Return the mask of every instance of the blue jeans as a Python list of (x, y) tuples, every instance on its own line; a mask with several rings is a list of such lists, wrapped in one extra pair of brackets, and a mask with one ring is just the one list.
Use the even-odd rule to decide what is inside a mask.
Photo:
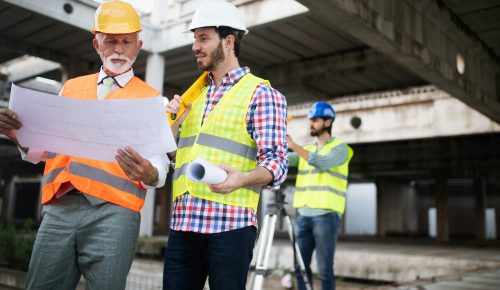
[[(295, 231), (296, 240), (302, 255), (306, 269), (307, 274), (312, 287), (312, 275), (310, 266), (313, 252), (316, 248), (316, 256), (319, 275), (322, 290), (328, 290), (335, 289), (334, 258), (335, 248), (340, 225), (341, 217), (335, 213), (312, 217), (308, 217), (299, 215), (296, 220), (296, 227)], [(296, 265), (296, 273), (298, 282), (299, 290), (305, 290), (305, 284), (300, 274), (300, 270)]]
[(249, 267), (253, 254), (253, 249), (256, 238), (256, 229), (252, 226), (215, 234), (203, 234), (170, 230), (164, 262), (163, 290), (202, 290), (208, 275), (210, 290), (244, 290), (246, 284)]

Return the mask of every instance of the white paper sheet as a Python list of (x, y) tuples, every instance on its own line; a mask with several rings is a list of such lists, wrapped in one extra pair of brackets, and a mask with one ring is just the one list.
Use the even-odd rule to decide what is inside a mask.
[(197, 158), (191, 162), (188, 166), (187, 171), (187, 175), (192, 181), (205, 183), (210, 184), (217, 184), (225, 181), (227, 177), (227, 173), (222, 169), (201, 158)]
[(98, 160), (115, 162), (116, 149), (130, 146), (145, 158), (176, 150), (176, 146), (164, 108), (162, 97), (135, 99), (127, 99), (98, 101), (74, 99), (36, 91), (19, 87), (13, 84), (10, 97), (9, 108), (15, 112), (23, 127), (15, 133), (22, 147), (31, 147), (56, 153)]

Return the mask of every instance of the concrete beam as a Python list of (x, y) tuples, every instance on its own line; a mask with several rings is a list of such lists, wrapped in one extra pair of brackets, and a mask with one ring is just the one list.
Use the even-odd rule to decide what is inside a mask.
[[(303, 4), (323, 23), (337, 27), (382, 53), (417, 75), (441, 88), (487, 116), (500, 123), (500, 107), (498, 85), (499, 60), (452, 12), (438, 1), (402, 0), (374, 1), (350, 0), (297, 0)], [(465, 69), (462, 75), (457, 68), (457, 59), (459, 55), (463, 57), (465, 64)]]
[(31, 44), (4, 36), (0, 36), (0, 42), (4, 48), (10, 49), (30, 55), (60, 63), (64, 64), (69, 63), (77, 64), (81, 67), (92, 67), (93, 63), (85, 60), (76, 58), (67, 54), (62, 53), (57, 51), (51, 50), (44, 47)]
[(321, 56), (313, 59), (301, 60), (287, 63), (268, 66), (262, 69), (261, 74), (266, 79), (272, 80), (272, 85), (285, 95), (289, 101), (300, 102), (297, 100), (327, 100), (333, 97), (332, 93), (328, 89), (316, 88), (310, 86), (314, 81), (320, 79), (336, 79), (343, 76), (351, 74), (353, 75), (369, 67), (393, 65), (389, 58), (370, 48), (365, 47), (357, 50)]
[[(3, 1), (33, 12), (56, 20), (90, 32), (93, 25), (95, 11), (98, 5), (97, 2), (81, 0), (46, 0), (42, 1), (34, 0), (5, 0)], [(69, 13), (64, 10), (64, 5), (72, 7), (72, 11)]]
[[(334, 135), (342, 136), (343, 140), (351, 144), (405, 140), (477, 134), (498, 134), (500, 130), (500, 125), (471, 108), (459, 100), (433, 86), (424, 86), (383, 92), (363, 94), (356, 96), (330, 100), (337, 113), (337, 117), (333, 126)], [(288, 129), (293, 138), (300, 144), (311, 144), (314, 140), (309, 134), (306, 116), (312, 103), (306, 103), (288, 107), (288, 114), (294, 118), (288, 122)], [(359, 121), (359, 126), (355, 127), (353, 123), (354, 118)]]
[[(3, 0), (6, 2), (44, 16), (51, 18), (58, 21), (89, 32), (89, 35), (94, 24), (94, 18), (95, 12), (98, 6), (98, 3), (90, 0), (46, 0), (42, 1), (36, 0)], [(144, 41), (143, 50), (147, 51), (151, 51), (152, 43), (151, 39), (155, 39), (156, 30), (145, 21), (141, 21), (142, 28), (141, 37)], [(64, 7), (69, 5), (73, 8), (70, 13), (66, 12)]]
[(327, 78), (346, 71), (350, 71), (370, 66), (383, 64), (390, 62), (390, 59), (382, 54), (369, 48), (365, 47), (357, 50), (339, 53), (318, 57), (313, 59), (303, 60), (288, 63), (269, 66), (263, 69), (263, 75), (273, 80), (273, 85), (290, 84), (306, 84), (308, 80)]
[[(170, 50), (192, 44), (192, 33), (185, 33), (188, 27), (194, 12), (198, 6), (200, 1), (171, 1), (167, 11), (165, 12), (168, 16), (164, 24), (157, 27), (155, 38), (151, 38), (152, 44), (150, 51), (160, 53)], [(242, 11), (245, 16), (246, 23), (251, 34), (252, 27), (301, 14), (309, 11), (305, 6), (293, 0), (240, 0), (238, 1), (231, 1)]]
[[(191, 20), (193, 13), (199, 5), (199, 1), (191, 0), (189, 1), (156, 1), (154, 8), (164, 10), (161, 14), (153, 12), (149, 20), (141, 19), (142, 30), (140, 38), (144, 40), (143, 50), (154, 53), (161, 53), (169, 50), (192, 44), (192, 37), (191, 33), (185, 33)], [(51, 18), (89, 32), (93, 26), (94, 15), (98, 4), (89, 0), (3, 0), (8, 3)], [(307, 8), (293, 0), (237, 0), (232, 2), (242, 10), (246, 18), (247, 27), (252, 27), (307, 12)], [(71, 13), (64, 11), (64, 5), (71, 5), (72, 9)]]
[(61, 69), (61, 65), (58, 63), (50, 61), (40, 58), (29, 56), (23, 56), (19, 61), (9, 66), (8, 70), (6, 70), (8, 75), (7, 82), (14, 82), (26, 80), (43, 74), (51, 71)]

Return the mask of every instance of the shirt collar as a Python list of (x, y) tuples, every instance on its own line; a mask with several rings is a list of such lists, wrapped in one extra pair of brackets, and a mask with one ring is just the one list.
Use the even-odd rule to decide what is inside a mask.
[[(226, 73), (223, 78), (222, 81), (223, 84), (230, 84), (235, 83), (248, 73), (250, 72), (250, 70), (248, 66), (244, 66), (233, 70)], [(209, 78), (210, 84), (213, 84), (214, 82), (212, 73), (209, 73)]]
[[(132, 68), (126, 72), (121, 74), (114, 77), (116, 84), (122, 88), (134, 77), (134, 73)], [(101, 66), (100, 72), (99, 73), (98, 80), (97, 84), (102, 84), (103, 79), (109, 76), (106, 74)]]

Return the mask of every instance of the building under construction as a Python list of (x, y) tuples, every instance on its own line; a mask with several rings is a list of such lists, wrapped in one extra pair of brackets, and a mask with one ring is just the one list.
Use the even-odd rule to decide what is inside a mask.
[[(500, 1), (414, 0), (360, 1), (319, 0), (233, 0), (244, 12), (250, 32), (242, 43), (240, 64), (249, 66), (252, 72), (265, 78), (287, 97), (290, 133), (299, 144), (312, 143), (306, 117), (310, 105), (319, 99), (334, 105), (337, 113), (332, 133), (349, 143), (356, 153), (350, 165), (347, 207), (341, 238), (360, 237), (384, 241), (397, 237), (409, 241), (415, 238), (446, 243), (465, 241), (497, 244), (500, 234), (500, 26), (498, 20)], [(0, 107), (8, 107), (11, 83), (57, 94), (67, 78), (97, 71), (101, 62), (92, 45), (92, 20), (98, 3), (90, 0), (0, 0)], [(134, 66), (134, 72), (168, 98), (183, 92), (199, 75), (191, 49), (192, 35), (185, 32), (199, 0), (153, 0), (152, 9), (141, 14), (143, 48)], [(40, 222), (40, 186), (43, 164), (35, 165), (22, 161), (18, 149), (8, 139), (0, 138), (0, 213), (1, 221), (19, 223), (29, 218)], [(171, 174), (164, 188), (149, 192), (142, 214), (141, 235), (148, 236), (168, 235)], [(282, 188), (291, 202), (297, 169), (291, 168), (287, 182)], [(261, 199), (261, 208), (272, 202), (269, 194)]]

